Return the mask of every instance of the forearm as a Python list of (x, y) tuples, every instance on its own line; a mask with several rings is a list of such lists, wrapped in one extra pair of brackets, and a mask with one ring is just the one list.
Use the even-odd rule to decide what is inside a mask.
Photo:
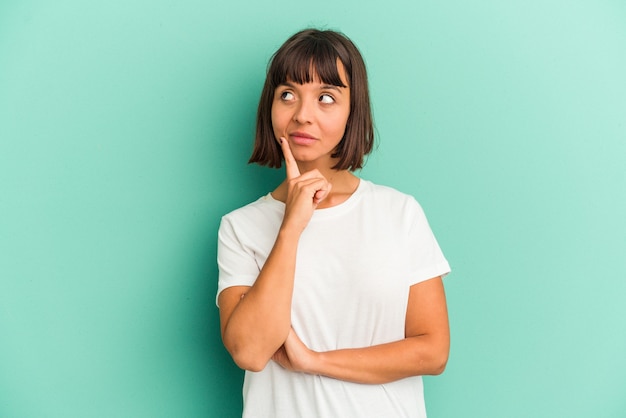
[(240, 367), (250, 370), (259, 370), (263, 368), (272, 355), (284, 342), (289, 332), (291, 324), (291, 305), (295, 268), (295, 264), (299, 234), (281, 229), (274, 245), (254, 285), (248, 289), (245, 295), (236, 295), (237, 299), (236, 304), (223, 329), (223, 340), (225, 346)]
[(318, 353), (312, 352), (304, 371), (309, 373), (327, 376), (341, 380), (367, 384), (381, 384), (416, 375), (433, 375), (442, 373), (447, 362), (449, 347), (444, 339), (428, 335), (407, 338), (396, 342), (362, 348), (338, 350)]
[[(222, 291), (220, 301), (220, 315), (223, 343), (237, 364), (244, 369), (255, 371), (262, 370), (272, 356), (281, 346), (289, 334), (291, 327), (291, 309), (298, 242), (302, 233), (310, 220), (317, 205), (327, 197), (331, 186), (318, 170), (313, 170), (301, 175), (287, 141), (281, 138), (281, 145), (285, 159), (287, 179), (274, 191), (285, 203), (285, 210), (282, 223), (273, 247), (252, 287), (236, 287)], [(245, 295), (236, 293), (242, 289), (246, 290)]]

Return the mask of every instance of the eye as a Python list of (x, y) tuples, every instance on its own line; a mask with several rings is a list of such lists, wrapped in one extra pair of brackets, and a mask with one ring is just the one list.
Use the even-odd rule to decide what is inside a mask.
[(319, 102), (326, 104), (331, 104), (335, 102), (335, 98), (328, 94), (323, 94), (318, 98)]
[(280, 99), (284, 101), (290, 101), (294, 99), (294, 94), (289, 91), (285, 91), (280, 94)]

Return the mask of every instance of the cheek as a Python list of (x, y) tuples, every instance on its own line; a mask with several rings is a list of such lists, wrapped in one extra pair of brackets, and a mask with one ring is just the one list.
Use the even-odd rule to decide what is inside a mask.
[(285, 112), (278, 111), (275, 107), (272, 107), (271, 116), (272, 128), (273, 126), (274, 131), (283, 130), (284, 130), (285, 126)]
[(346, 129), (348, 117), (348, 115), (338, 115), (333, 121), (332, 123), (333, 129), (339, 136), (343, 136), (344, 133)]

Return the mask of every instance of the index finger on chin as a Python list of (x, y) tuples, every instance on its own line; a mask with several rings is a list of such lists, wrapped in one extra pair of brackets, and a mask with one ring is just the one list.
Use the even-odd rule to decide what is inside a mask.
[(300, 176), (300, 172), (296, 161), (292, 153), (288, 142), (286, 138), (282, 137), (279, 140), (283, 153), (285, 161), (286, 169), (286, 175), (288, 179), (292, 179), (296, 178)]

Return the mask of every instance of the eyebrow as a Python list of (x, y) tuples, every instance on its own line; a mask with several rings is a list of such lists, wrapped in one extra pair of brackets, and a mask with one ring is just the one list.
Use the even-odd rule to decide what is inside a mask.
[[(348, 87), (337, 86), (329, 84), (325, 84), (320, 87), (320, 90), (333, 90), (341, 93)], [(284, 86), (292, 88), (296, 87), (294, 83), (287, 81), (286, 81), (282, 83), (278, 86)]]
[(342, 92), (342, 89), (345, 89), (346, 87), (337, 86), (333, 85), (324, 85), (320, 88), (323, 90), (326, 89), (330, 89), (335, 90), (339, 92)]

